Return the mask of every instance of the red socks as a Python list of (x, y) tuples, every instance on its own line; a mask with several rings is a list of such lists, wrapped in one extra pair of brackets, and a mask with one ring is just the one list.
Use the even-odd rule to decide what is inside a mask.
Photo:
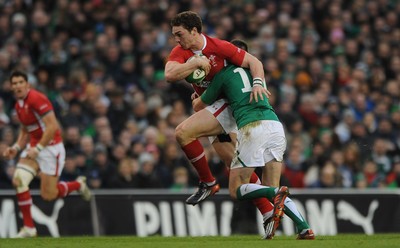
[[(16, 194), (18, 205), (23, 217), (23, 222), (24, 226), (32, 228), (35, 227), (31, 211), (32, 202), (32, 198), (30, 194), (30, 190), (24, 192)], [(58, 183), (57, 187), (59, 191), (58, 196), (59, 198), (67, 196), (70, 192), (74, 191), (79, 190), (80, 186), (80, 183), (76, 181), (72, 182), (62, 182)]]
[(209, 168), (207, 160), (205, 156), (204, 149), (200, 142), (196, 138), (196, 140), (182, 147), (182, 149), (198, 173), (200, 181), (202, 182), (209, 183), (215, 181), (215, 179), (212, 174)]
[(79, 190), (80, 186), (80, 183), (76, 181), (71, 181), (73, 182), (59, 182), (57, 185), (58, 191), (59, 189), (58, 196), (59, 198), (63, 198), (67, 196), (70, 193), (74, 191)]
[(31, 212), (32, 200), (30, 193), (30, 191), (29, 190), (24, 192), (16, 194), (19, 208), (21, 212), (22, 213), (24, 226), (33, 228), (34, 227), (35, 227), (32, 216)]

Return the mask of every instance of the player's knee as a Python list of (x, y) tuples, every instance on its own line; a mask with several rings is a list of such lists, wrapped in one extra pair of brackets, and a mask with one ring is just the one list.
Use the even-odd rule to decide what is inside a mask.
[(175, 137), (178, 142), (181, 135), (182, 137), (182, 130), (180, 126), (178, 125), (175, 129)]
[(17, 164), (17, 165), (16, 169), (14, 173), (12, 182), (15, 189), (16, 189), (17, 193), (21, 193), (26, 191), (29, 190), (29, 185), (30, 183), (36, 175), (36, 170), (33, 168), (27, 165), (23, 164)]
[(184, 125), (178, 125), (175, 130), (175, 136), (176, 140), (180, 143), (185, 142), (188, 138), (188, 131), (185, 127)]

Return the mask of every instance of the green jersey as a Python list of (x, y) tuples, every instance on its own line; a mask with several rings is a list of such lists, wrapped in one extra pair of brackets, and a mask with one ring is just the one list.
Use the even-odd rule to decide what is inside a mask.
[(201, 99), (204, 103), (209, 104), (213, 103), (221, 94), (228, 100), (238, 127), (239, 129), (244, 126), (252, 122), (263, 120), (274, 120), (279, 121), (279, 120), (268, 100), (264, 95), (264, 100), (260, 100), (257, 102), (253, 101), (249, 104), (250, 96), (252, 89), (252, 77), (249, 70), (232, 65), (228, 65), (215, 75), (211, 83), (205, 92), (201, 95)]

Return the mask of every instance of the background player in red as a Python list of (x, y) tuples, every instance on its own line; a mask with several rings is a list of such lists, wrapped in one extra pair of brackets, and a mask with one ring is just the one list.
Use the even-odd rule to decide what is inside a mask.
[[(214, 38), (209, 37), (202, 33), (202, 22), (200, 17), (196, 13), (189, 11), (178, 14), (171, 22), (172, 32), (178, 45), (172, 50), (165, 68), (166, 81), (173, 82), (184, 79), (197, 68), (201, 68), (206, 70), (207, 76), (204, 81), (199, 84), (193, 84), (195, 91), (191, 98), (202, 94), (207, 87), (214, 75), (224, 67), (228, 62), (239, 66), (250, 68), (253, 77), (258, 80), (264, 81), (264, 72), (262, 64), (258, 59), (245, 51), (228, 42)], [(210, 170), (204, 153), (204, 149), (198, 139), (200, 137), (215, 136), (224, 133), (232, 135), (233, 142), (220, 142), (215, 138), (211, 140), (214, 148), (226, 165), (229, 166), (234, 155), (237, 128), (230, 109), (227, 103), (224, 99), (220, 99), (205, 109), (194, 114), (179, 125), (176, 129), (176, 137), (184, 152), (199, 174), (200, 181), (198, 190), (186, 200), (186, 203), (194, 205), (202, 201), (219, 190), (219, 186), (212, 174)], [(268, 201), (264, 199), (259, 199), (257, 205), (264, 217), (272, 212), (273, 208)], [(269, 92), (263, 87), (254, 87), (250, 101), (261, 99)], [(206, 56), (199, 56), (188, 62), (186, 61), (195, 54), (201, 54)], [(251, 179), (253, 183), (260, 181), (255, 173)]]
[(29, 189), (29, 185), (33, 178), (40, 172), (41, 183), (40, 187), (41, 197), (45, 200), (49, 201), (65, 197), (70, 193), (74, 191), (79, 191), (85, 200), (90, 200), (91, 194), (87, 186), (85, 177), (78, 177), (76, 181), (70, 182), (59, 182), (59, 177), (64, 166), (65, 156), (65, 150), (62, 142), (61, 131), (53, 110), (53, 107), (47, 97), (41, 93), (31, 88), (27, 80), (27, 75), (21, 71), (16, 71), (11, 74), (10, 79), (13, 92), (17, 100), (15, 107), (21, 126), (17, 141), (13, 146), (6, 149), (3, 155), (8, 159), (14, 158), (18, 152), (25, 148), (22, 152), (13, 177), (13, 184), (17, 193), (18, 204), (23, 217), (23, 227), (16, 237), (20, 238), (33, 237), (37, 236), (37, 231), (34, 224), (31, 212), (32, 200)]

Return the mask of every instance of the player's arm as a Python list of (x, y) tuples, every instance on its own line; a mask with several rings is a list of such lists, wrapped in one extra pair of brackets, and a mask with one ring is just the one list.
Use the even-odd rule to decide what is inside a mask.
[(262, 100), (263, 100), (263, 96), (264, 94), (267, 98), (268, 97), (272, 94), (266, 89), (264, 70), (263, 65), (260, 60), (259, 60), (254, 56), (249, 53), (246, 52), (241, 67), (248, 68), (250, 69), (251, 74), (253, 78), (253, 89), (251, 94), (250, 95), (250, 101), (248, 102), (252, 102), (253, 98), (257, 103), (258, 101), (258, 97)]
[(42, 137), (38, 143), (37, 146), (39, 145), (43, 147), (47, 146), (54, 137), (56, 132), (58, 129), (59, 128), (57, 120), (53, 111), (52, 110), (42, 115), (42, 120), (44, 123), (46, 128), (45, 129), (42, 135)]
[(176, 61), (168, 61), (165, 67), (165, 77), (167, 82), (175, 82), (181, 80), (185, 78), (189, 75), (196, 69), (200, 68), (206, 71), (207, 75), (209, 71), (211, 67), (211, 66), (207, 57), (203, 56), (198, 56), (193, 59), (185, 63), (180, 63)]
[(50, 142), (53, 139), (58, 128), (58, 123), (53, 110), (50, 110), (41, 116), (41, 119), (44, 123), (46, 128), (45, 129), (40, 140), (35, 147), (32, 147), (28, 150), (27, 155), (28, 158), (35, 159), (38, 155)]
[(259, 60), (254, 56), (247, 52), (237, 47), (233, 44), (229, 42), (223, 42), (223, 50), (229, 59), (232, 64), (245, 68), (249, 68), (253, 79), (253, 88), (251, 93), (249, 102), (252, 102), (253, 98), (258, 102), (258, 96), (262, 101), (264, 94), (267, 98), (271, 93), (266, 89), (265, 80), (264, 69), (262, 64), (260, 60)]
[(192, 102), (193, 109), (197, 112), (211, 104), (217, 100), (220, 95), (222, 91), (222, 87), (224, 80), (219, 79), (217, 81), (215, 77), (213, 81), (207, 88), (200, 97), (194, 99)]
[(27, 143), (28, 143), (29, 135), (28, 131), (27, 130), (23, 125), (22, 127), (21, 125), (20, 130), (16, 143), (15, 141), (15, 145), (17, 145), (21, 148), (19, 149), (24, 149)]
[(241, 67), (248, 68), (250, 69), (251, 74), (253, 78), (259, 78), (263, 80), (265, 79), (264, 70), (263, 65), (260, 60), (259, 61), (256, 57), (251, 54), (247, 52), (246, 51)]
[(3, 155), (6, 159), (10, 159), (14, 158), (17, 154), (19, 152), (23, 149), (24, 149), (28, 141), (29, 135), (29, 134), (25, 127), (23, 126), (21, 126), (20, 131), (18, 135), (17, 141), (15, 142), (13, 146), (9, 147), (4, 151)]

